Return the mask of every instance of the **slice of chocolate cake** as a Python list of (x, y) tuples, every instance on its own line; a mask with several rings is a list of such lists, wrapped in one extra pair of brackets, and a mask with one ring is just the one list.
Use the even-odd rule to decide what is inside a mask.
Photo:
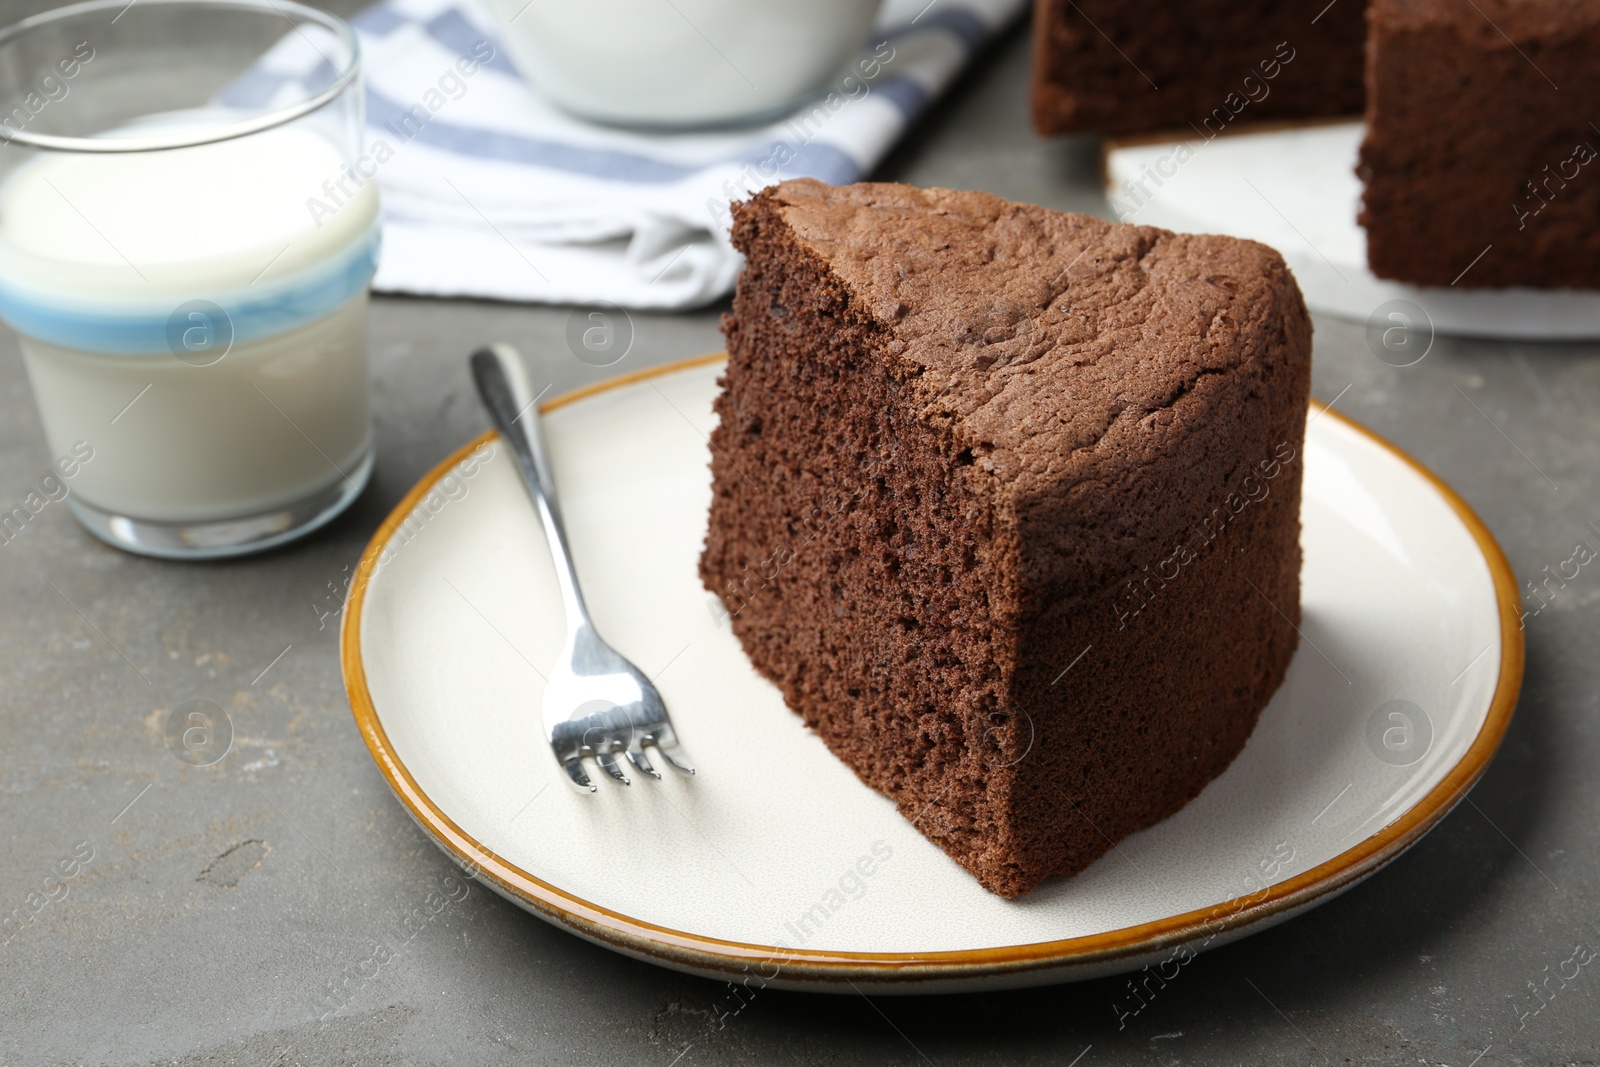
[(1369, 265), (1376, 276), (1422, 285), (1469, 287), (1515, 286), (1600, 289), (1600, 96), (1600, 3), (1584, 0), (1374, 0), (1370, 9), (1367, 122), (1358, 171), (1366, 183), (1360, 222), (1366, 228)]
[(701, 571), (752, 661), (838, 757), (991, 891), (1015, 897), (1050, 876), (1077, 873), (1123, 837), (1178, 810), (1234, 759), (1283, 676), (1298, 641), (1300, 456), (1307, 404), (1311, 327), (1296, 285), (1277, 252), (1246, 240), (1185, 235), (1005, 202), (987, 194), (875, 184), (833, 188), (805, 179), (782, 183), (735, 207), (733, 240), (748, 258), (725, 329), (730, 354), (712, 447), (714, 495)]
[(1040, 0), (1035, 4), (1031, 104), (1035, 129), (1044, 134), (1089, 130), (1110, 133), (1193, 130), (1208, 139), (1236, 122), (1360, 114), (1362, 106), (1363, 4), (1357, 0), (1165, 0), (1159, 3), (1131, 3), (1126, 0)]

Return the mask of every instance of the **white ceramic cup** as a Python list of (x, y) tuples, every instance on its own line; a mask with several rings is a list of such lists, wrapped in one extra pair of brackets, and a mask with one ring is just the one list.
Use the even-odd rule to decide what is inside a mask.
[(737, 122), (776, 114), (828, 83), (867, 41), (880, 0), (535, 0), (491, 0), (501, 23), (503, 42), (519, 69), (558, 105), (582, 117), (613, 124), (661, 127), (688, 127)]

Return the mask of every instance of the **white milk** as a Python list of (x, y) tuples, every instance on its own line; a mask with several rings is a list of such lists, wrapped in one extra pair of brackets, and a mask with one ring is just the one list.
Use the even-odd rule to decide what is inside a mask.
[[(65, 456), (80, 439), (96, 449), (71, 486), (82, 502), (115, 515), (163, 523), (207, 522), (260, 515), (352, 478), (371, 450), (365, 296), (376, 254), (377, 193), (371, 181), (358, 187), (335, 146), (306, 129), (282, 128), (203, 146), (157, 152), (42, 155), (19, 168), (0, 187), (0, 313), (17, 329), (51, 450)], [(307, 210), (311, 199), (342, 204), (331, 216)]]

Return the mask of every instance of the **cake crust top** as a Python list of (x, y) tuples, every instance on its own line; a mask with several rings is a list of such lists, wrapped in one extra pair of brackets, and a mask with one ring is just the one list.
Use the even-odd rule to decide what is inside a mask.
[(949, 424), (968, 444), (982, 468), (1019, 487), (1081, 481), (1108, 459), (1134, 466), (1179, 421), (1205, 417), (1210, 406), (1238, 401), (1237, 389), (1208, 388), (1206, 379), (1235, 374), (1255, 362), (1254, 378), (1281, 352), (1309, 346), (1309, 324), (1297, 287), (1277, 251), (1254, 242), (1219, 236), (1186, 235), (1005, 201), (990, 194), (869, 182), (839, 188), (804, 178), (781, 183), (757, 195), (773, 202), (803, 248), (821, 258), (889, 339), (882, 350), (897, 361), (932, 422)]

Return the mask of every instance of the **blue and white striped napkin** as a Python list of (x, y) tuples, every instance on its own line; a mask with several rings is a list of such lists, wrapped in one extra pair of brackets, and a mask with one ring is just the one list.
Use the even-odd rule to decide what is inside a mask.
[[(374, 289), (427, 295), (549, 302), (606, 302), (636, 308), (686, 308), (709, 302), (730, 291), (741, 262), (727, 240), (728, 202), (783, 178), (810, 176), (835, 184), (857, 180), (869, 171), (987, 40), (1023, 9), (1026, 0), (887, 0), (867, 52), (877, 59), (876, 76), (852, 82), (853, 92), (811, 100), (786, 120), (737, 131), (665, 134), (631, 132), (590, 124), (558, 110), (516, 72), (496, 36), (494, 19), (477, 0), (382, 0), (353, 18), (365, 54), (367, 156), (361, 169), (375, 173), (384, 201), (383, 245)], [(264, 105), (305, 75), (316, 54), (287, 42), (224, 96), (224, 103)]]

